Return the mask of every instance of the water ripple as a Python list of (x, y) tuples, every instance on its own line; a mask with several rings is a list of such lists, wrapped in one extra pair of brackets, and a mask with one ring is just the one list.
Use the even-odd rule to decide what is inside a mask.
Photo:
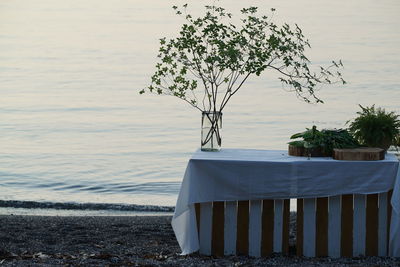
[(175, 207), (169, 206), (142, 205), (126, 204), (120, 204), (98, 203), (72, 203), (50, 202), (22, 201), (7, 200), (0, 200), (0, 207), (17, 208), (38, 209), (36, 208), (46, 209), (79, 210), (105, 210), (128, 211), (139, 211), (162, 212), (173, 212)]

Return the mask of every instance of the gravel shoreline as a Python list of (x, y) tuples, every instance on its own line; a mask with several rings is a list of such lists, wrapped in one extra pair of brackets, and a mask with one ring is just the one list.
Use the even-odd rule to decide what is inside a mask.
[[(72, 217), (50, 216), (26, 216), (0, 215), (0, 266), (400, 266), (400, 258), (378, 257), (348, 258), (350, 259), (309, 258), (297, 257), (293, 255), (285, 257), (275, 254), (267, 258), (253, 258), (241, 256), (233, 256), (221, 258), (208, 257), (195, 254), (188, 256), (179, 256), (180, 250), (170, 225), (171, 216), (92, 216)], [(292, 214), (291, 227), (291, 244), (293, 244), (295, 232), (294, 221), (294, 214)]]

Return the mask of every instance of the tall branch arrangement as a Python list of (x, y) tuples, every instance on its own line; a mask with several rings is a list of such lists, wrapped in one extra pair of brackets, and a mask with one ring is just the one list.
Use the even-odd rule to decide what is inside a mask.
[(286, 24), (279, 26), (272, 21), (273, 9), (271, 16), (259, 15), (257, 7), (245, 8), (241, 10), (241, 25), (232, 24), (232, 14), (227, 12), (224, 8), (215, 6), (205, 6), (206, 12), (203, 17), (195, 18), (187, 13), (187, 4), (181, 8), (173, 7), (177, 14), (186, 19), (177, 38), (168, 40), (164, 38), (160, 39), (159, 61), (156, 65), (156, 71), (151, 78), (151, 85), (140, 91), (141, 94), (147, 91), (159, 94), (171, 95), (180, 98), (199, 110), (213, 112), (222, 111), (232, 96), (236, 94), (249, 77), (253, 75), (259, 76), (263, 71), (270, 70), (276, 72), (280, 75), (280, 81), (301, 99), (307, 102), (324, 102), (314, 94), (318, 85), (340, 82), (345, 83), (338, 69), (343, 66), (341, 61), (332, 61), (332, 65), (325, 67), (319, 67), (318, 72), (310, 71), (310, 60), (304, 55), (305, 48), (310, 48), (309, 41), (305, 38), (297, 23), (293, 28)]

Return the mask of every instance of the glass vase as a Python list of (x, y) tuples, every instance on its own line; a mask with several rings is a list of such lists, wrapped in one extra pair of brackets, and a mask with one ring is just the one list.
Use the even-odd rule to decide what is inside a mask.
[(221, 148), (221, 140), (222, 118), (222, 112), (202, 111), (201, 146), (201, 151), (219, 151)]

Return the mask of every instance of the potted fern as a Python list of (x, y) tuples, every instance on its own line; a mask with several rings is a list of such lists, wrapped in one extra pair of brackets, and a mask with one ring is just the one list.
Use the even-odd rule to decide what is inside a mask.
[(375, 108), (375, 104), (370, 107), (364, 107), (360, 105), (361, 111), (357, 112), (358, 116), (352, 121), (348, 121), (350, 133), (364, 146), (371, 147), (378, 147), (383, 149), (386, 151), (391, 145), (396, 143), (396, 139), (400, 133), (400, 123), (399, 116), (394, 112), (388, 112), (381, 108)]
[(327, 129), (317, 130), (317, 127), (315, 125), (311, 128), (306, 128), (306, 131), (292, 135), (289, 139), (297, 139), (302, 138), (299, 140), (295, 140), (288, 143), (289, 145), (288, 151), (289, 155), (296, 156), (321, 157), (332, 157), (334, 148), (353, 148), (360, 147), (358, 143), (350, 134), (347, 130), (343, 129)]

